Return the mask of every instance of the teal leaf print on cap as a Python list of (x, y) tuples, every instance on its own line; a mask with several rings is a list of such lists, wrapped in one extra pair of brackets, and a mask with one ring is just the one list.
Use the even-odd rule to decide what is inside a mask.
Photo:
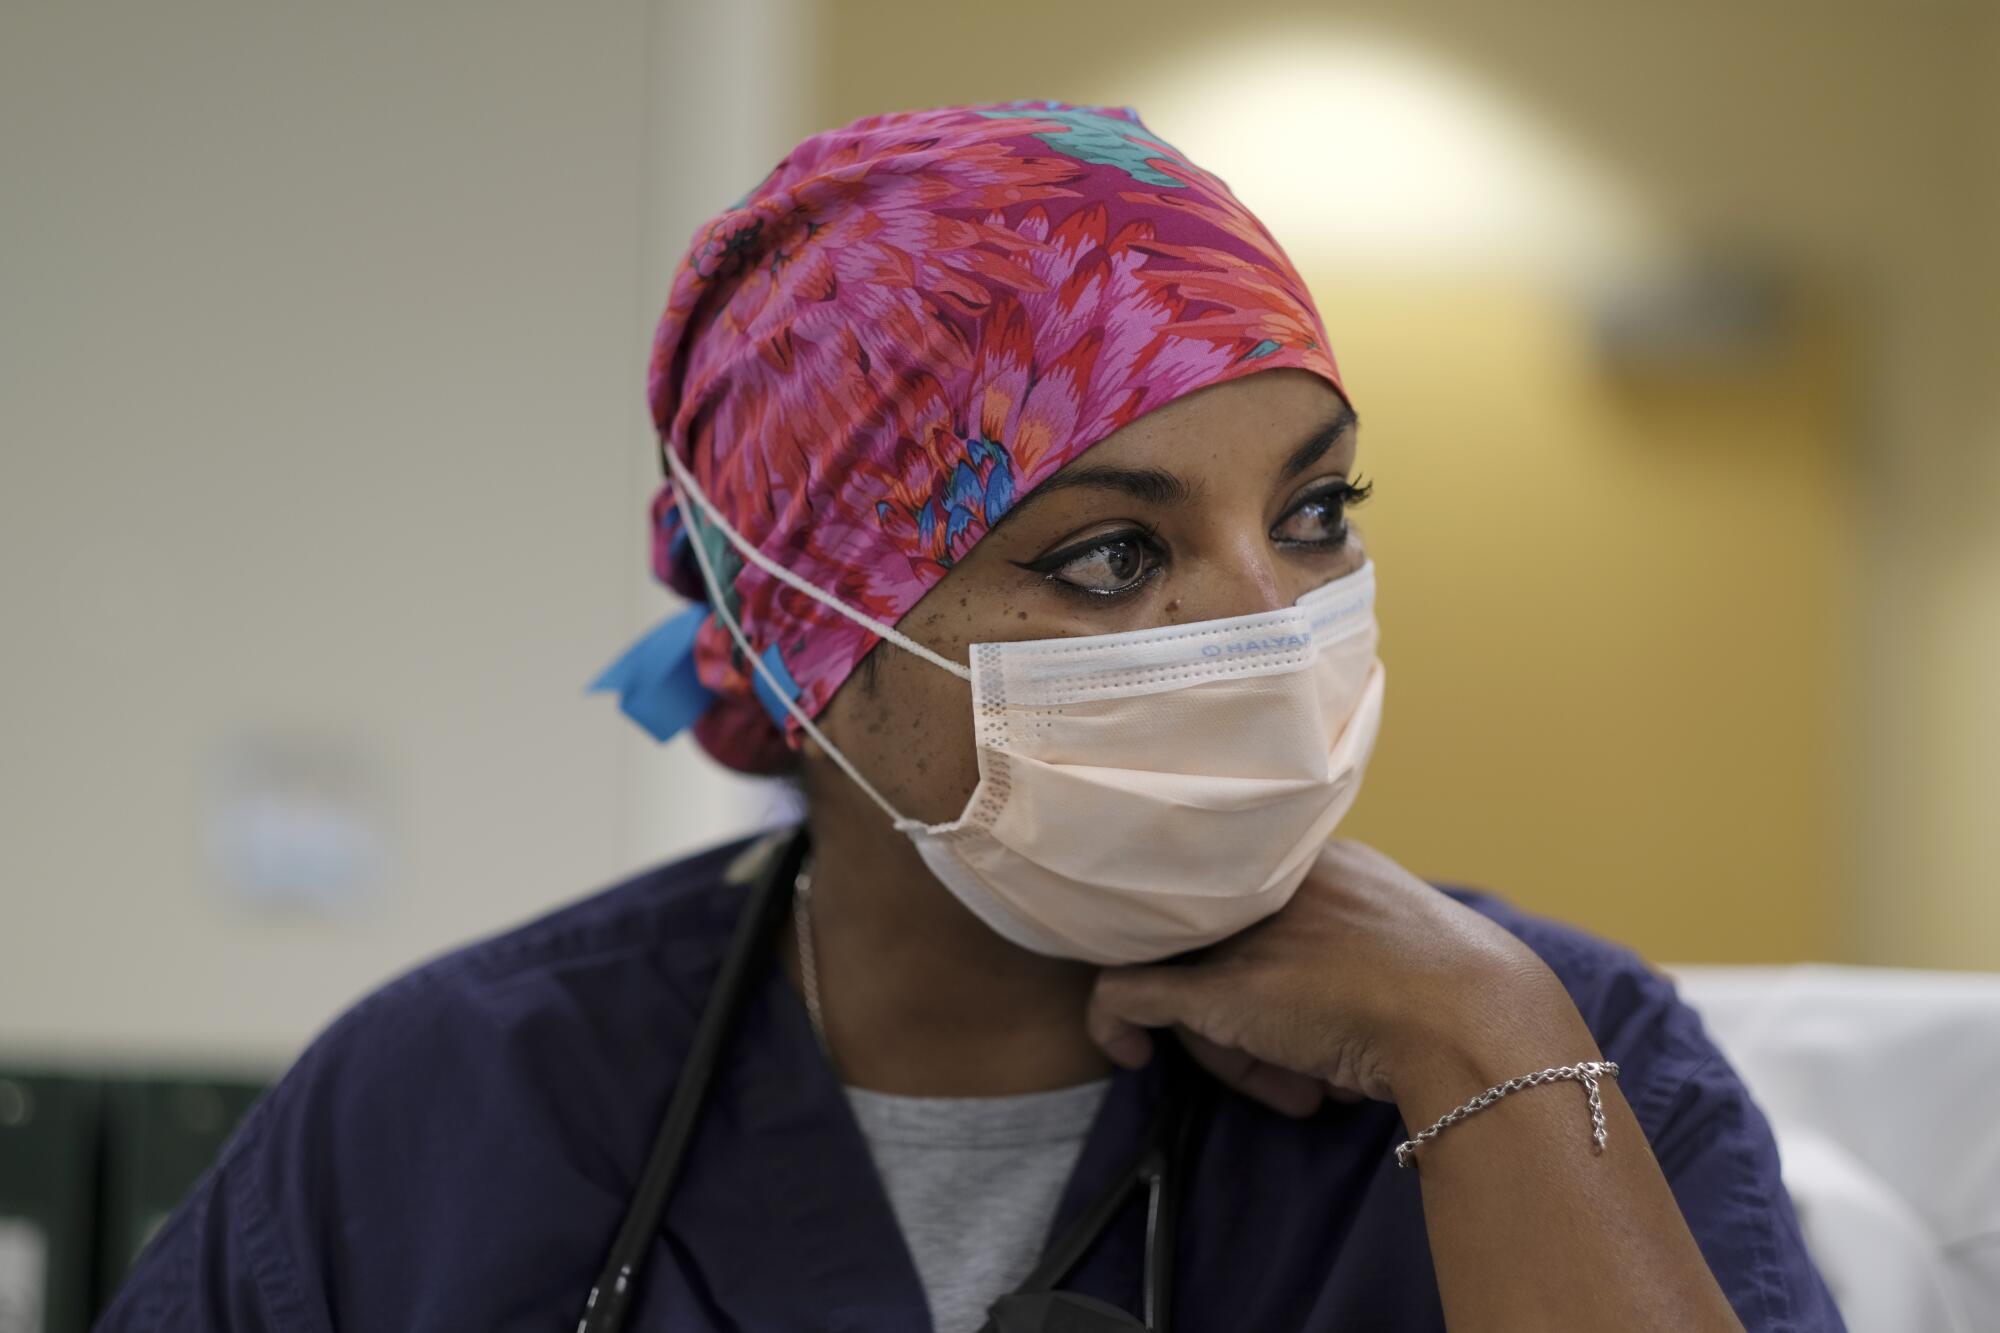
[(1183, 156), (1134, 121), (1125, 121), (1090, 109), (1008, 109), (982, 110), (979, 114), (992, 118), (1014, 118), (1057, 121), (1067, 127), (1065, 132), (1036, 133), (1034, 137), (1066, 156), (1094, 164), (1112, 166), (1122, 170), (1139, 183), (1160, 187), (1182, 188), (1185, 183), (1151, 166), (1149, 159), (1163, 155)]

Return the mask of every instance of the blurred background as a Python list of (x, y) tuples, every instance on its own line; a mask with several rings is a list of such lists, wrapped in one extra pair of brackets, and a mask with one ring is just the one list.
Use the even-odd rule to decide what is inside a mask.
[[(1838, 963), (2000, 969), (2000, 23), (1986, 0), (1624, 6), (1553, 0), (941, 6), (930, 0), (82, 6), (11, 0), (0, 17), (0, 1023), (0, 1064), (273, 1074), (343, 1005), (419, 959), (593, 891), (640, 867), (781, 816), (772, 791), (713, 769), (684, 741), (660, 748), (584, 685), (670, 602), (646, 572), (645, 509), (658, 473), (642, 392), (647, 340), (687, 237), (807, 134), (877, 111), (1023, 97), (1130, 106), (1262, 215), (1310, 282), (1362, 416), (1361, 465), (1378, 490), (1358, 519), (1379, 567), (1390, 711), (1365, 794), (1345, 827), (1430, 879), (1485, 886), (1676, 963)], [(220, 1093), (186, 1115), (227, 1128)]]

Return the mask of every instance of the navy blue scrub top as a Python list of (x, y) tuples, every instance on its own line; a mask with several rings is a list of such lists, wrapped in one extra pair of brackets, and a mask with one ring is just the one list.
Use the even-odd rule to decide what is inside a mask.
[[(331, 1024), (249, 1114), (224, 1152), (148, 1248), (99, 1327), (112, 1333), (449, 1330), (486, 1333), (572, 1329), (638, 1177), (744, 896), (742, 843), (650, 870), (517, 929), (437, 958), (372, 993)], [(748, 1001), (652, 1250), (630, 1329), (682, 1333), (782, 1330), (921, 1331), (931, 1327), (918, 1278), (839, 1082), (819, 1052), (801, 1002), (775, 965)], [(1415, 1173), (1395, 1167), (1392, 1147), (1408, 1135), (1391, 1104), (1330, 1104), (1298, 1121), (1225, 1091), (1202, 1129), (1178, 1237), (1175, 1308), (1182, 1333), (1444, 1328)], [(1632, 954), (1474, 891), (1443, 889), (1523, 938), (1565, 983), (1619, 1079), (1709, 1264), (1748, 1330), (1834, 1330), (1842, 1323), (1804, 1248), (1767, 1123), (1690, 1009)], [(1060, 1232), (1128, 1158), (1158, 1088), (1154, 1066), (1116, 1073), (1051, 1228)], [(1142, 1270), (1144, 1199), (1134, 1200), (1064, 1285), (1136, 1310)]]

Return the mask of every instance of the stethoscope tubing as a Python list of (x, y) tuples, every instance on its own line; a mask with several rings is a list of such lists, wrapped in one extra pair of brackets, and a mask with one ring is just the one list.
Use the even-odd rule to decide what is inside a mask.
[(747, 982), (771, 953), (777, 925), (789, 905), (788, 889), (809, 848), (806, 837), (793, 837), (757, 882), (751, 902), (739, 916), (726, 954), (697, 1026), (695, 1037), (633, 1196), (579, 1321), (577, 1333), (618, 1333), (624, 1327), (638, 1276), (695, 1129), (708, 1086), (749, 990)]

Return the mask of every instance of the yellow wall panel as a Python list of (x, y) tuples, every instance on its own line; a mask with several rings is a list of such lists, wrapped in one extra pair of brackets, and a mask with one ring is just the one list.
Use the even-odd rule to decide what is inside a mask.
[(1809, 349), (1716, 383), (1633, 385), (1605, 375), (1575, 308), (1527, 289), (1392, 283), (1310, 273), (1361, 412), (1361, 467), (1379, 486), (1358, 520), (1378, 565), (1389, 689), (1383, 742), (1348, 829), (1430, 877), (1473, 882), (1629, 942), (1655, 958), (1738, 960), (1824, 957), (1844, 950), (1846, 890), (1837, 824), (1846, 756), (1835, 740), (1836, 676), (1843, 644), (1837, 572), (1848, 560), (1832, 362)]

